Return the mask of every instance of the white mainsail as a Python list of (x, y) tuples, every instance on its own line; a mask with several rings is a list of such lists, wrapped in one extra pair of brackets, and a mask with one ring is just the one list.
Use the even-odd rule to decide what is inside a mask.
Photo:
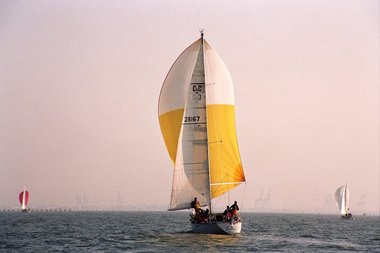
[(158, 109), (160, 125), (166, 146), (174, 166), (171, 200), (169, 210), (189, 209), (191, 201), (196, 197), (202, 206), (211, 206), (211, 200), (231, 190), (235, 187), (245, 182), (245, 178), (238, 149), (235, 125), (234, 102), (234, 94), (232, 82), (229, 72), (219, 56), (201, 35), (202, 37), (189, 46), (177, 59), (168, 73), (161, 90)]
[(23, 191), (22, 200), (22, 208), (21, 206), (22, 210), (26, 209), (26, 186), (25, 186)]
[(190, 200), (196, 196), (202, 205), (210, 205), (210, 191), (208, 165), (207, 140), (206, 109), (205, 84), (203, 50), (200, 46), (197, 55), (197, 59), (191, 75), (190, 83), (187, 87), (185, 94), (187, 93), (186, 103), (184, 109), (184, 117), (181, 129), (176, 157), (176, 161), (173, 176), (172, 193), (171, 195), (170, 210), (185, 209), (190, 207)]
[(347, 184), (345, 185), (343, 185), (338, 188), (335, 193), (335, 197), (336, 203), (339, 209), (342, 216), (343, 216), (349, 213), (349, 190)]

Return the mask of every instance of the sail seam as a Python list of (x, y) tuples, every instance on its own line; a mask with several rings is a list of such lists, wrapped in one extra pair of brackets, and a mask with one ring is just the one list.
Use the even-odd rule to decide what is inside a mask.
[(202, 107), (189, 107), (187, 108), (194, 109), (206, 109), (206, 107), (204, 106), (200, 106)]
[(245, 183), (245, 181), (242, 181), (238, 182), (232, 182), (218, 183), (213, 183), (209, 185), (216, 185), (214, 186), (221, 185), (225, 185), (236, 184)]
[(183, 125), (193, 125), (206, 124), (206, 122), (197, 122), (193, 123), (183, 123)]

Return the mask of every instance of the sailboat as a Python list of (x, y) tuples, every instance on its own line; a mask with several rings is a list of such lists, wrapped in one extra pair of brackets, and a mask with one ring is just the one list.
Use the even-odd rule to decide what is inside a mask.
[(21, 210), (24, 214), (24, 212), (29, 212), (30, 210), (27, 206), (29, 199), (29, 193), (30, 192), (26, 191), (26, 186), (25, 186), (23, 191), (19, 194), (19, 199), (21, 206)]
[(349, 189), (346, 182), (346, 184), (341, 186), (336, 190), (335, 195), (335, 200), (340, 212), (342, 218), (345, 219), (353, 219), (351, 212), (350, 214), (349, 205)]
[[(201, 37), (184, 50), (173, 64), (165, 79), (160, 93), (158, 105), (159, 122), (165, 144), (174, 167), (172, 182), (172, 190), (168, 211), (188, 209), (192, 211), (190, 220), (193, 233), (222, 234), (233, 234), (240, 233), (242, 226), (242, 220), (239, 214), (227, 220), (222, 213), (217, 213), (214, 208), (219, 199), (227, 194), (236, 187), (246, 183), (238, 148), (235, 124), (235, 106), (233, 85), (229, 71), (217, 53), (204, 38), (204, 34), (201, 29)], [(206, 217), (200, 221), (192, 208), (191, 203), (196, 198), (202, 208), (206, 208)]]

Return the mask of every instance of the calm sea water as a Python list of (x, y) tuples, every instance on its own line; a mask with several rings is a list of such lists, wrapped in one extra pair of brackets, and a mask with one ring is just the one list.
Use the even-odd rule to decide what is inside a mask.
[(339, 216), (317, 215), (276, 214), (243, 214), (243, 226), (242, 233), (238, 235), (206, 235), (194, 234), (190, 232), (189, 219), (188, 213), (184, 212), (33, 212), (25, 214), (10, 212), (1, 212), (0, 217), (0, 252), (191, 252), (305, 252), (380, 252), (380, 221), (379, 217), (358, 216), (352, 221), (341, 220)]

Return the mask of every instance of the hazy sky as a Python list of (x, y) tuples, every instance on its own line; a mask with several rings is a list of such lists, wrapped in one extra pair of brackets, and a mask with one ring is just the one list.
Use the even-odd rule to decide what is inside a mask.
[(0, 206), (18, 206), (18, 194), (26, 184), (31, 193), (30, 206), (76, 206), (76, 194), (86, 194), (91, 205), (106, 206), (115, 205), (118, 192), (129, 205), (156, 205), (166, 207), (169, 201), (172, 177), (172, 166), (163, 141), (158, 123), (157, 102), (162, 83), (173, 62), (184, 49), (199, 37), (199, 28), (205, 28), (205, 37), (222, 58), (230, 71), (235, 85), (237, 131), (240, 150), (247, 181), (244, 207), (253, 208), (262, 188), (270, 193), (272, 210), (323, 211), (338, 212), (332, 197), (336, 189), (347, 181), (351, 190), (351, 209), (354, 213), (360, 210), (359, 202), (364, 195), (367, 212), (378, 213), (380, 196), (379, 147), (379, 1), (359, 0), (218, 1), (79, 1), (75, 0), (55, 1), (24, 1), (2, 0), (0, 4)]

